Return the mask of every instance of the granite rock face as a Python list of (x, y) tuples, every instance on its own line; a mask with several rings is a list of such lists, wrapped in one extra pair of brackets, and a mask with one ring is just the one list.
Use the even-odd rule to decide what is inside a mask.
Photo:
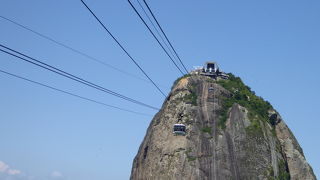
[[(297, 141), (280, 116), (275, 110), (270, 109), (269, 116), (272, 120), (272, 124), (264, 120), (257, 120), (253, 121), (249, 116), (251, 110), (236, 103), (235, 103), (227, 110), (227, 117), (222, 127), (219, 123), (223, 106), (223, 99), (233, 96), (233, 93), (227, 90), (217, 83), (217, 81), (204, 76), (193, 76), (183, 78), (177, 81), (162, 107), (152, 120), (145, 137), (134, 160), (130, 179), (137, 180), (221, 180), (280, 179), (312, 180), (316, 179), (313, 173), (312, 169), (306, 161), (302, 151)], [(177, 136), (173, 134), (173, 125), (177, 123), (181, 123), (186, 125), (186, 136)]]

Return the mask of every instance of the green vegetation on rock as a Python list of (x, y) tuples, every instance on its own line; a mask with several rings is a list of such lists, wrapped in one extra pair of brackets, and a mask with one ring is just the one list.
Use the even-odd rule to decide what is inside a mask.
[(290, 175), (287, 171), (287, 169), (286, 162), (284, 160), (280, 160), (279, 163), (279, 177), (278, 175), (277, 180), (288, 180), (290, 179)]
[(197, 157), (189, 156), (187, 156), (187, 158), (188, 162), (193, 161), (197, 159)]
[(176, 86), (181, 79), (186, 78), (192, 76), (189, 74), (185, 74), (184, 76), (180, 77), (174, 81), (173, 86), (172, 84), (171, 90)]
[(260, 97), (256, 96), (254, 91), (251, 91), (251, 88), (245, 85), (240, 78), (233, 75), (233, 74), (229, 73), (229, 79), (225, 80), (220, 80), (216, 82), (226, 89), (231, 93), (231, 97), (221, 97), (223, 102), (222, 109), (220, 113), (220, 115), (219, 126), (224, 129), (225, 127), (225, 123), (227, 119), (229, 109), (231, 108), (234, 103), (237, 103), (242, 106), (248, 109), (249, 111), (249, 117), (251, 120), (258, 119), (264, 119), (268, 120), (268, 110), (272, 109), (272, 108), (271, 104), (267, 101)]
[[(185, 102), (191, 104), (195, 106), (197, 105), (197, 97), (198, 97), (196, 93), (196, 86), (195, 84), (191, 84), (191, 86), (189, 83), (188, 88), (188, 89), (190, 93), (181, 98), (177, 99), (177, 101), (183, 100)], [(171, 88), (171, 90), (177, 85), (179, 81), (183, 79), (192, 76), (189, 74), (187, 74), (183, 76), (178, 78), (179, 79), (176, 79)]]
[(252, 121), (251, 125), (245, 128), (246, 132), (249, 134), (250, 134), (254, 137), (258, 137), (263, 135), (262, 127), (261, 126), (260, 121), (256, 120), (252, 120)]
[(192, 150), (191, 148), (187, 148), (189, 149), (185, 151), (185, 153), (187, 157), (188, 162), (189, 162), (193, 161), (197, 159), (198, 158), (189, 154), (193, 151)]
[(290, 180), (290, 175), (287, 171), (287, 169), (286, 164), (284, 160), (280, 160), (279, 163), (278, 168), (279, 166), (279, 174), (276, 178), (274, 175), (274, 172), (272, 167), (270, 167), (268, 171), (269, 175), (268, 180)]
[(197, 96), (195, 92), (193, 91), (191, 91), (190, 94), (184, 96), (183, 99), (184, 101), (191, 104), (195, 106), (197, 105)]
[(212, 132), (212, 128), (210, 127), (205, 127), (200, 130), (204, 133), (206, 133), (211, 134)]
[(231, 97), (232, 98), (221, 97), (223, 102), (222, 107), (222, 109), (220, 111), (220, 117), (218, 122), (218, 126), (222, 128), (223, 129), (225, 129), (226, 126), (225, 123), (227, 121), (228, 113), (229, 110), (236, 101)]
[(187, 103), (189, 103), (195, 106), (197, 105), (197, 99), (198, 97), (196, 93), (196, 84), (192, 83), (191, 82), (188, 86), (188, 91), (189, 89), (190, 94), (185, 95), (183, 98), (183, 100)]

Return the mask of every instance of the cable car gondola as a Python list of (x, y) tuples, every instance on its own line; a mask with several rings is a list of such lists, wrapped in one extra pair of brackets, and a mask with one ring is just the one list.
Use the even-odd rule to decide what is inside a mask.
[(186, 126), (183, 124), (174, 124), (173, 129), (173, 133), (176, 135), (185, 135), (186, 133)]

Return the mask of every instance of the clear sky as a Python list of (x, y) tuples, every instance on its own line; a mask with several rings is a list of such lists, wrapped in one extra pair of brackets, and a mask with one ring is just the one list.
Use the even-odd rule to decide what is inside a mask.
[[(314, 0), (266, 0), (262, 1), (250, 0), (206, 0), (196, 1), (148, 0), (150, 5), (188, 69), (210, 60), (216, 60), (223, 71), (231, 72), (239, 76), (259, 95), (270, 102), (280, 113), (296, 137), (303, 149), (307, 160), (312, 166), (316, 175), (320, 178), (320, 166), (319, 115), (317, 110), (320, 105), (320, 82), (319, 78), (320, 54), (320, 1)], [(97, 180), (108, 179), (121, 180), (129, 178), (133, 159), (142, 141), (152, 116), (143, 116), (116, 110), (32, 84), (0, 73), (0, 179), (11, 180), (23, 179), (44, 180), (58, 179), (69, 180)], [(0, 0), (0, 15), (13, 20), (113, 66), (142, 78), (145, 77), (92, 17), (79, 0), (58, 1), (40, 0)], [(150, 83), (128, 76), (84, 57), (44, 39), (0, 18), (0, 43), (42, 60), (50, 64), (127, 96), (160, 108), (164, 98)], [(151, 77), (167, 94), (175, 78), (180, 77), (179, 73), (135, 14), (126, 0), (88, 0), (88, 4)], [(0, 69), (106, 103), (153, 115), (156, 111), (127, 102), (43, 70), (0, 52)]]

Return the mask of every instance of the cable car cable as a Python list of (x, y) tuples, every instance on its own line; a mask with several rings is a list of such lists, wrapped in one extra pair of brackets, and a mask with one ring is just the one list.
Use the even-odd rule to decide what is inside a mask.
[(161, 47), (164, 51), (166, 54), (174, 64), (179, 71), (180, 71), (183, 76), (185, 74), (182, 71), (173, 59), (169, 54), (167, 51), (160, 42), (159, 40), (152, 31), (145, 21), (141, 16), (134, 6), (133, 5), (130, 0), (128, 0), (128, 1), (130, 5), (138, 16), (139, 16), (140, 19), (147, 28), (152, 35), (156, 40)]
[[(50, 71), (65, 77), (83, 84), (96, 89), (115, 96), (131, 102), (137, 104), (156, 110), (159, 110), (159, 108), (154, 107), (141, 102), (125, 96), (115, 92), (103, 87), (90, 82), (71, 74), (52, 66), (41, 61), (31, 57), (19, 52), (7, 47), (0, 44), (0, 46), (5, 48), (16, 53), (25, 57), (27, 58), (24, 58), (19, 56), (2, 49), (0, 49), (0, 51), (15, 57), (19, 59), (27, 62), (32, 64)], [(28, 58), (32, 60), (25, 59)]]
[(144, 3), (148, 9), (150, 13), (159, 27), (162, 33), (163, 33), (169, 44), (175, 53), (179, 60), (182, 65), (187, 73), (188, 73), (188, 71), (184, 64), (180, 58), (178, 54), (173, 46), (170, 41), (163, 29), (158, 21), (155, 16), (151, 9), (147, 3), (146, 0), (143, 0)]
[[(168, 44), (163, 37), (154, 23), (151, 19), (151, 18), (148, 14), (143, 6), (140, 2), (141, 1), (137, 0), (138, 3), (143, 12), (151, 24), (152, 26), (153, 27), (160, 38), (161, 40), (169, 51), (171, 55), (170, 60), (171, 58), (171, 57), (176, 60), (177, 62), (177, 59), (175, 55), (172, 51), (172, 50), (168, 45)], [(136, 11), (136, 12), (140, 17), (141, 20), (143, 21), (145, 20), (142, 19), (141, 18), (141, 14)], [(149, 30), (150, 32), (149, 26), (145, 23), (144, 23), (145, 25)], [(153, 36), (158, 42), (159, 43), (160, 43), (155, 36)], [(163, 47), (161, 48), (165, 51)], [(152, 31), (151, 34), (154, 34)], [(133, 9), (135, 9), (134, 6)], [(187, 73), (189, 72), (187, 71), (186, 71)], [(183, 75), (185, 74), (183, 73), (182, 73)], [(129, 3), (131, 4), (130, 1)], [(160, 45), (161, 47), (161, 44)]]
[(83, 0), (80, 0), (83, 4), (89, 11), (99, 23), (112, 38), (125, 53), (131, 60), (140, 70), (152, 83), (165, 98), (166, 96), (165, 94), (158, 86), (147, 74), (134, 59), (128, 52), (115, 37), (106, 27), (94, 13), (87, 5)]
[(143, 6), (140, 2), (141, 1), (137, 0), (138, 3), (140, 7), (143, 11), (145, 15), (153, 27), (156, 31), (156, 32), (161, 39), (161, 40), (165, 45), (169, 51), (172, 57), (176, 59), (176, 57), (173, 53), (171, 49), (168, 45), (168, 44), (164, 39), (160, 33), (158, 29), (154, 23), (151, 19), (151, 18), (148, 14)]
[[(87, 83), (67, 75), (58, 71), (56, 71), (42, 65), (40, 65), (31, 61), (13, 54), (9, 52), (5, 51), (1, 49), (0, 50), (0, 51), (4, 52), (15, 57), (30, 63), (45, 69), (50, 71), (68, 78), (86, 85), (99, 90), (113, 95), (131, 102), (145, 106), (146, 105), (130, 98), (128, 98), (122, 95), (116, 93), (112, 91), (99, 86), (95, 86), (94, 84)], [(150, 106), (149, 108), (155, 109), (155, 107)]]
[[(145, 104), (133, 99), (127, 97), (118, 93), (112, 91), (103, 87), (102, 87), (90, 82), (68, 73), (52, 66), (46, 64), (33, 58), (31, 59), (37, 62), (40, 62), (40, 64), (38, 64), (34, 62), (27, 59), (23, 58), (4, 50), (0, 49), (0, 51), (4, 52), (10, 55), (20, 59), (27, 62), (45, 69), (60, 75), (78, 82), (88, 86), (99, 90), (118, 97), (126, 100), (143, 106), (148, 107), (152, 109), (159, 110), (158, 108)], [(24, 57), (28, 57), (30, 56), (26, 56)], [(18, 53), (20, 52), (15, 51)]]
[(52, 38), (37, 31), (33, 30), (30, 28), (17, 22), (5, 17), (0, 15), (0, 19), (1, 18), (16, 25), (17, 26), (35, 34), (45, 39), (54, 43), (71, 51), (80, 55), (103, 65), (114, 70), (124, 74), (128, 76), (130, 76), (136, 79), (150, 83), (151, 82), (147, 80), (138, 76), (122, 70), (107, 63), (94, 57), (72, 47), (62, 43)]
[(85, 100), (98, 104), (108, 107), (132, 113), (145, 116), (152, 116), (149, 114), (147, 114), (134, 111), (119, 107), (108, 104), (95, 100), (85, 97), (79, 95), (66, 91), (41, 83), (24, 77), (11, 73), (4, 71), (0, 69), (0, 72), (16, 78), (30, 82), (34, 84), (40, 85), (40, 86), (48, 88), (65, 94)]

